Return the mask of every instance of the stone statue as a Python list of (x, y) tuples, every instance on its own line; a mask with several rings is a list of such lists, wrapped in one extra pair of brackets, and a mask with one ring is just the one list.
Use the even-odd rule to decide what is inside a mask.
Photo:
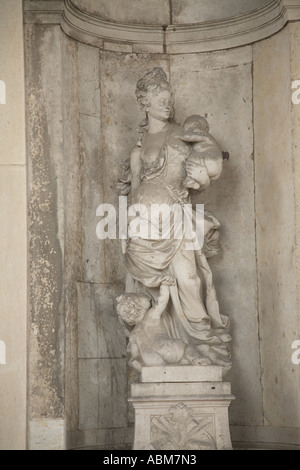
[[(188, 234), (183, 227), (181, 237), (155, 237), (139, 235), (130, 236), (127, 241), (124, 256), (128, 275), (125, 293), (117, 298), (117, 310), (119, 315), (129, 327), (128, 332), (132, 366), (139, 369), (143, 365), (174, 364), (211, 364), (230, 368), (230, 350), (229, 319), (220, 313), (211, 271), (207, 259), (218, 252), (219, 242), (219, 222), (211, 213), (204, 210), (204, 243), (194, 249), (187, 249)], [(138, 130), (140, 138), (132, 153), (118, 186), (122, 195), (130, 195), (132, 204), (145, 207), (149, 215), (154, 204), (162, 205), (164, 209), (176, 206), (183, 212), (185, 205), (191, 205), (190, 189), (202, 191), (209, 186), (211, 180), (219, 178), (223, 167), (223, 154), (216, 141), (209, 133), (209, 126), (205, 118), (199, 115), (187, 117), (182, 127), (173, 120), (173, 100), (171, 88), (164, 71), (156, 66), (138, 81), (136, 89), (137, 101), (146, 114), (146, 119), (141, 122)], [(182, 219), (174, 217), (170, 221), (172, 235), (182, 226)], [(160, 223), (142, 215), (150, 230), (156, 223), (159, 234), (164, 233)], [(193, 208), (191, 223), (196, 224), (195, 212)]]
[(139, 371), (143, 365), (148, 366), (159, 366), (169, 364), (196, 364), (207, 365), (211, 362), (204, 357), (191, 345), (185, 343), (179, 339), (173, 339), (168, 335), (162, 322), (161, 317), (165, 310), (169, 299), (169, 284), (174, 286), (174, 281), (171, 277), (169, 281), (165, 280), (160, 286), (160, 293), (157, 302), (152, 303), (151, 299), (144, 294), (124, 294), (117, 297), (117, 312), (120, 318), (129, 325), (136, 325), (129, 335), (129, 340), (131, 357), (129, 363), (133, 367)]

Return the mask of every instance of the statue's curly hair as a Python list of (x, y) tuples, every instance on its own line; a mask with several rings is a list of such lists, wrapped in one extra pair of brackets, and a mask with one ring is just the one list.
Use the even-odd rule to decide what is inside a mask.
[(135, 319), (140, 316), (141, 311), (146, 311), (150, 308), (151, 302), (151, 298), (145, 294), (128, 293), (119, 295), (116, 299), (116, 307), (117, 313), (121, 318), (124, 321), (129, 324), (135, 324)]
[(161, 67), (155, 67), (150, 71), (145, 74), (142, 78), (138, 80), (135, 93), (138, 103), (143, 111), (147, 112), (147, 107), (150, 105), (153, 94), (157, 93), (163, 90), (169, 90), (172, 94), (172, 91), (165, 72)]

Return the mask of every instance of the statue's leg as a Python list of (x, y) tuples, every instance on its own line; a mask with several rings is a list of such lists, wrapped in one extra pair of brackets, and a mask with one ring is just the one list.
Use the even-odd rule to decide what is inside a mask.
[(201, 294), (201, 280), (198, 275), (194, 251), (185, 249), (185, 242), (183, 239), (181, 246), (175, 255), (170, 265), (170, 274), (174, 276), (177, 282), (178, 291), (182, 309), (188, 321), (195, 323), (201, 324), (201, 326), (210, 325), (210, 318), (207, 313)]

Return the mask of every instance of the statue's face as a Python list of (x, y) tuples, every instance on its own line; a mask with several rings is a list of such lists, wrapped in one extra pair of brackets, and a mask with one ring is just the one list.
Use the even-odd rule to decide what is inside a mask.
[(152, 96), (150, 105), (147, 110), (148, 115), (158, 120), (162, 121), (166, 121), (169, 119), (172, 108), (172, 98), (171, 94), (169, 90), (162, 90)]

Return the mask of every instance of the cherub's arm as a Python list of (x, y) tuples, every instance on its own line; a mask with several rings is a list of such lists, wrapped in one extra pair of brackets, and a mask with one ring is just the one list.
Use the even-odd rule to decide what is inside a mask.
[(164, 283), (163, 282), (160, 286), (160, 291), (159, 296), (157, 300), (152, 307), (148, 312), (148, 318), (155, 319), (160, 319), (160, 318), (166, 307), (168, 303), (169, 297), (170, 296), (169, 285), (174, 284), (174, 280), (170, 278), (170, 284)]
[(132, 193), (137, 189), (140, 184), (140, 173), (142, 164), (141, 161), (141, 149), (139, 146), (135, 146), (131, 154), (130, 159), (131, 179), (131, 189)]
[(209, 141), (208, 133), (199, 129), (193, 129), (192, 131), (188, 130), (186, 130), (182, 127), (181, 127), (177, 129), (174, 135), (174, 137), (188, 143), (197, 143), (202, 142), (200, 143), (205, 143)]
[(189, 143), (206, 143), (209, 141), (209, 137), (203, 132), (194, 130), (193, 132), (185, 132), (183, 136), (182, 135), (182, 140)]

